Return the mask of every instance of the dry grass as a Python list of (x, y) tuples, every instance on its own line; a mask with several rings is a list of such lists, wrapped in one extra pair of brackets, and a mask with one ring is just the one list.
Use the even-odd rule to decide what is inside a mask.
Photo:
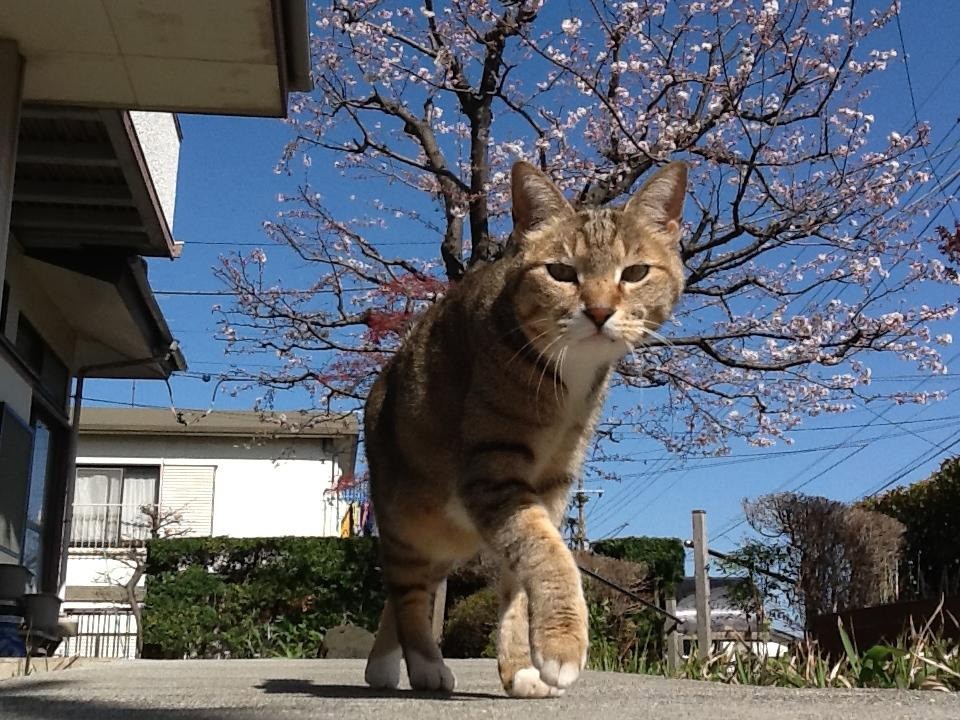
[[(733, 645), (723, 652), (702, 660), (694, 654), (677, 669), (676, 677), (746, 685), (782, 686), (802, 688), (890, 688), (960, 692), (960, 640), (942, 638), (932, 633), (933, 618), (925, 626), (913, 628), (895, 645), (877, 645), (864, 651), (858, 650), (841, 626), (840, 631), (844, 647), (844, 655), (837, 659), (824, 657), (813, 642), (800, 642), (781, 657), (765, 657), (750, 653), (747, 642)], [(600, 639), (591, 648), (590, 664), (593, 669), (668, 675), (666, 665), (660, 657), (650, 658), (641, 647), (624, 657), (616, 648)], [(958, 622), (953, 618), (947, 618), (947, 622)]]

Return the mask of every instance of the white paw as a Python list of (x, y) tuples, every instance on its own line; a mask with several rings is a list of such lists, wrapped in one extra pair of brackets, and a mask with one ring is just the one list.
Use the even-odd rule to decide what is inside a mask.
[(507, 692), (511, 697), (520, 698), (534, 698), (559, 697), (564, 694), (564, 690), (557, 687), (552, 687), (541, 680), (540, 672), (534, 667), (526, 667), (518, 671), (514, 676), (511, 686)]
[(578, 679), (582, 665), (575, 662), (562, 662), (556, 659), (545, 659), (535, 654), (534, 663), (539, 669), (539, 675), (541, 680), (548, 685), (560, 689), (568, 688)]
[(399, 686), (402, 651), (398, 647), (395, 651), (376, 657), (372, 657), (368, 660), (365, 671), (365, 681), (370, 687), (380, 689), (395, 689)]
[(407, 659), (407, 668), (411, 689), (423, 691), (433, 691), (452, 692), (456, 686), (456, 680), (454, 674), (441, 660), (431, 661), (411, 652)]

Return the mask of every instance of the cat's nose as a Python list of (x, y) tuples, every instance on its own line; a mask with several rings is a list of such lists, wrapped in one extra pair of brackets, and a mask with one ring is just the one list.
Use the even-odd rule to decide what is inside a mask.
[(598, 329), (602, 328), (607, 321), (614, 313), (614, 309), (603, 306), (598, 306), (596, 307), (586, 307), (583, 311), (586, 316), (591, 319)]

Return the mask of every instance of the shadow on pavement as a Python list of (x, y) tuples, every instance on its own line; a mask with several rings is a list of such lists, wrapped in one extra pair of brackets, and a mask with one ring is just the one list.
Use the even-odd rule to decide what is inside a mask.
[(0, 697), (0, 718), (7, 720), (207, 720), (254, 720), (255, 715), (239, 709), (198, 709), (146, 708), (84, 700), (73, 700), (38, 697), (25, 693), (21, 694), (5, 693)]
[[(33, 677), (0, 682), (0, 717), (4, 720), (230, 720), (253, 720), (254, 716), (242, 710), (222, 708), (215, 709), (149, 708), (140, 707), (127, 703), (112, 703), (81, 698), (72, 699), (55, 695), (72, 685), (82, 687), (84, 683), (75, 678)], [(43, 694), (53, 690), (53, 696)]]
[(0, 683), (0, 700), (6, 695), (15, 694), (22, 694), (28, 688), (34, 691), (38, 689), (44, 690), (68, 685), (74, 682), (72, 679), (60, 677), (53, 677), (47, 676), (32, 676), (28, 678), (11, 678)]
[(464, 692), (456, 691), (452, 693), (430, 692), (418, 692), (411, 690), (395, 690), (375, 689), (357, 685), (325, 684), (317, 684), (307, 680), (297, 679), (269, 679), (256, 687), (266, 693), (273, 694), (307, 695), (320, 698), (343, 699), (399, 699), (404, 698), (417, 699), (454, 700), (458, 701), (469, 700), (505, 700), (507, 696), (478, 692)]

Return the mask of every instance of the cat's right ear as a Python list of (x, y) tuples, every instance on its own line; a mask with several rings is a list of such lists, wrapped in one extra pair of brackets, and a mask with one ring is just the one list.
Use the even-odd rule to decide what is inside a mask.
[(520, 161), (514, 164), (511, 174), (512, 212), (514, 227), (513, 237), (518, 240), (526, 232), (536, 227), (545, 221), (555, 217), (574, 214), (574, 209), (548, 177), (530, 163)]

